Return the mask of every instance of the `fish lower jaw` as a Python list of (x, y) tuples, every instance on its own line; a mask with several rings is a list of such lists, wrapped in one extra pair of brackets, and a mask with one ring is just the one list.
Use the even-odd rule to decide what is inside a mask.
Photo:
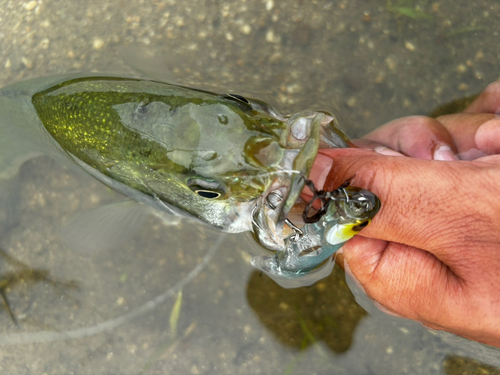
[(256, 240), (267, 249), (276, 251), (284, 249), (283, 225), (285, 220), (282, 210), (284, 206), (285, 201), (283, 197), (288, 193), (288, 186), (275, 186), (269, 193), (257, 201), (252, 209), (251, 218), (252, 231)]

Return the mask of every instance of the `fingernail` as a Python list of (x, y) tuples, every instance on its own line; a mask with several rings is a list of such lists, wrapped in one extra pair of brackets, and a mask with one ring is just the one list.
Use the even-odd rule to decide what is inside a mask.
[(433, 159), (435, 160), (446, 161), (453, 161), (458, 160), (458, 158), (453, 152), (449, 146), (445, 145), (442, 145), (436, 149), (434, 153)]
[(388, 156), (404, 156), (404, 155), (396, 151), (384, 146), (378, 146), (374, 148), (374, 151), (380, 154)]

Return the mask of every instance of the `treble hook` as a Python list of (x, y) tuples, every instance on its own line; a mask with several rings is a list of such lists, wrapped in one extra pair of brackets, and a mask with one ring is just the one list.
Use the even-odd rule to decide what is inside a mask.
[[(293, 241), (297, 241), (303, 234), (302, 230), (287, 218), (286, 217), (285, 222), (292, 230), (294, 234), (293, 233), (292, 239)], [(266, 198), (266, 205), (273, 210), (277, 208), (275, 204), (272, 202), (270, 198), (273, 197), (277, 198), (280, 202), (283, 200), (282, 196), (277, 192), (271, 192)], [(254, 210), (258, 207), (256, 206), (255, 206)], [(253, 213), (252, 211), (252, 215), (253, 217)]]
[[(349, 197), (345, 189), (350, 183), (355, 176), (354, 175), (343, 183), (337, 188), (332, 191), (317, 190), (312, 181), (308, 179), (305, 180), (305, 183), (313, 193), (313, 197), (308, 202), (302, 214), (303, 221), (306, 223), (314, 223), (320, 220), (322, 216), (326, 213), (331, 200), (334, 195), (341, 189), (344, 194), (348, 203), (349, 201)], [(320, 209), (312, 216), (307, 216), (312, 207), (314, 202), (319, 199), (321, 203)]]

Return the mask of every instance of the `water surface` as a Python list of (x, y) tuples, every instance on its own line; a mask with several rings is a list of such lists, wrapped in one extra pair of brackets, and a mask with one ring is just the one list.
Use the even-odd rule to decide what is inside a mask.
[[(5, 252), (0, 263), (1, 284), (19, 325), (15, 326), (6, 309), (0, 309), (0, 370), (5, 373), (26, 374), (302, 374), (425, 374), (500, 373), (499, 352), (450, 335), (428, 331), (417, 324), (381, 314), (354, 289), (360, 305), (356, 301), (338, 267), (331, 276), (311, 288), (284, 290), (250, 267), (246, 250), (252, 249), (253, 241), (249, 235), (224, 235), (185, 221), (177, 227), (166, 226), (153, 214), (144, 220), (135, 234), (113, 247), (83, 254), (62, 239), (61, 234), (72, 219), (94, 208), (125, 199), (86, 175), (45, 157), (26, 162), (16, 177), (0, 186), (1, 224), (0, 246)], [(284, 114), (310, 108), (335, 112), (345, 133), (354, 138), (398, 116), (429, 113), (442, 104), (480, 92), (487, 84), (499, 78), (500, 45), (498, 41), (500, 5), (495, 0), (391, 1), (193, 1), (55, 1), (0, 1), (0, 86), (28, 78), (80, 71), (135, 75), (252, 96), (274, 103)], [(182, 289), (182, 302), (174, 307)]]

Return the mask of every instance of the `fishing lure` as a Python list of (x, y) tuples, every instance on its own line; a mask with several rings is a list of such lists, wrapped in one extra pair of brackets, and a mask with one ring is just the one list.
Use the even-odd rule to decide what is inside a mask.
[[(280, 284), (287, 287), (292, 287), (309, 285), (328, 274), (333, 266), (332, 255), (337, 251), (350, 239), (368, 225), (380, 208), (380, 201), (376, 195), (366, 190), (348, 186), (349, 180), (343, 185), (331, 192), (313, 190), (314, 196), (305, 208), (303, 215), (308, 222), (301, 229), (292, 225), (293, 233), (285, 239), (285, 247), (271, 256), (257, 256), (252, 259), (252, 264), (263, 271)], [(324, 204), (316, 214), (311, 217), (307, 216), (313, 201), (320, 198)], [(308, 180), (307, 185), (314, 188)]]

